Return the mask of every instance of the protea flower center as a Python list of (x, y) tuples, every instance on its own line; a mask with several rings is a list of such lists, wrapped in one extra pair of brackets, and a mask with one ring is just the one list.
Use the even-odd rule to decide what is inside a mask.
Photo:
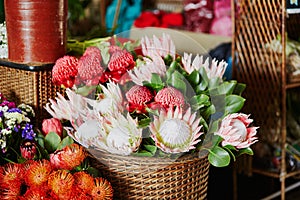
[(161, 137), (164, 142), (165, 143), (173, 147), (179, 146), (186, 143), (189, 138), (190, 138), (191, 132), (189, 125), (184, 121), (179, 119), (168, 119), (162, 123), (160, 128), (159, 131)]
[(164, 107), (167, 108), (175, 106), (179, 107), (183, 107), (185, 102), (183, 94), (178, 90), (172, 87), (167, 87), (159, 91), (155, 97), (155, 102), (159, 103), (160, 104)]
[(238, 131), (239, 139), (237, 140), (241, 141), (245, 141), (247, 137), (247, 130), (245, 125), (242, 121), (238, 120), (234, 120), (231, 125), (233, 126), (233, 128), (237, 129), (239, 132)]

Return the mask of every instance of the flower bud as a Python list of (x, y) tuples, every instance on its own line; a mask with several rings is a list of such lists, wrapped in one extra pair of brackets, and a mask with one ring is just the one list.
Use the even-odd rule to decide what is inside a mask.
[(49, 132), (53, 132), (57, 133), (61, 138), (62, 136), (63, 128), (62, 124), (60, 120), (56, 118), (52, 118), (48, 119), (44, 119), (42, 123), (42, 132), (45, 137)]
[(35, 143), (32, 141), (26, 140), (21, 144), (20, 149), (20, 150), (22, 157), (28, 160), (30, 160), (34, 159), (35, 156), (37, 152), (37, 149)]

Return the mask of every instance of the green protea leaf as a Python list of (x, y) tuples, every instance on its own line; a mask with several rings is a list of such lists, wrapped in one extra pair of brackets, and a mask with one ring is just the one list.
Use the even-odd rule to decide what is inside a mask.
[(225, 167), (229, 165), (230, 163), (230, 155), (227, 151), (222, 148), (218, 146), (215, 146), (213, 149), (209, 150), (209, 152), (208, 159), (211, 164), (216, 167)]
[(228, 95), (230, 96), (226, 96), (225, 99), (226, 106), (225, 107), (225, 113), (227, 114), (239, 112), (242, 108), (244, 106), (245, 98), (242, 97), (237, 95)]

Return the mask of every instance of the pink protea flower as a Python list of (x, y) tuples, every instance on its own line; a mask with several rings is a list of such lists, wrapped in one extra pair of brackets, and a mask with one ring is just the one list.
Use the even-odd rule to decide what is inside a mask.
[(60, 137), (62, 137), (63, 129), (63, 128), (62, 124), (60, 120), (56, 118), (52, 118), (48, 119), (44, 119), (42, 123), (42, 132), (45, 137), (48, 133), (53, 132), (57, 133)]
[(153, 98), (154, 96), (153, 94), (146, 86), (134, 85), (125, 95), (127, 99), (129, 104), (128, 107), (129, 112), (137, 111), (138, 112), (144, 113), (146, 112), (145, 107), (146, 109), (146, 104), (150, 102)]
[(175, 58), (176, 54), (176, 50), (175, 45), (170, 36), (171, 35), (165, 34), (163, 33), (162, 37), (160, 38), (155, 37), (157, 36), (153, 36), (153, 39), (147, 38), (149, 37), (144, 37), (141, 39), (141, 43), (142, 51), (143, 55), (148, 56), (156, 55), (157, 54), (161, 56), (161, 57), (165, 57), (168, 55), (169, 55), (173, 58)]
[(52, 79), (53, 83), (60, 86), (61, 85), (67, 88), (70, 88), (74, 85), (76, 76), (78, 72), (78, 59), (75, 57), (66, 55), (66, 56), (63, 57), (58, 59), (53, 67), (52, 72)]
[(199, 125), (200, 118), (196, 118), (196, 113), (191, 113), (190, 107), (184, 114), (181, 108), (177, 107), (174, 109), (170, 109), (166, 112), (163, 108), (160, 112), (159, 116), (154, 116), (154, 121), (150, 125), (151, 137), (155, 142), (156, 146), (166, 153), (178, 153), (187, 152), (193, 149), (195, 149), (195, 145), (200, 142), (199, 137), (204, 133), (200, 131), (203, 125)]
[(28, 160), (30, 160), (34, 159), (35, 156), (37, 152), (37, 148), (35, 142), (29, 140), (25, 140), (20, 146), (20, 150), (22, 157)]
[(226, 116), (222, 121), (219, 130), (214, 134), (218, 135), (224, 139), (222, 142), (222, 146), (231, 145), (239, 149), (246, 148), (258, 141), (256, 136), (257, 128), (259, 127), (249, 127), (253, 120), (248, 118), (250, 116), (242, 113), (234, 113)]
[(185, 100), (183, 94), (178, 90), (172, 87), (167, 87), (165, 88), (164, 88), (157, 93), (154, 99), (154, 101), (163, 107), (167, 109), (170, 107), (175, 107), (173, 106), (179, 107), (183, 107), (185, 104)]
[(84, 54), (80, 58), (78, 62), (78, 73), (80, 77), (80, 81), (81, 81), (88, 85), (94, 85), (98, 84), (101, 76), (104, 70), (101, 65), (102, 60), (101, 53), (100, 49), (94, 46), (90, 46), (85, 50)]
[(218, 62), (215, 58), (213, 59), (212, 60), (210, 65), (209, 60), (208, 58), (204, 60), (203, 56), (196, 55), (196, 56), (192, 62), (192, 54), (190, 54), (184, 53), (184, 56), (182, 58), (182, 63), (184, 68), (186, 72), (191, 73), (195, 70), (198, 71), (202, 67), (204, 67), (206, 72), (209, 79), (217, 77), (222, 78), (225, 72), (228, 65), (225, 61)]

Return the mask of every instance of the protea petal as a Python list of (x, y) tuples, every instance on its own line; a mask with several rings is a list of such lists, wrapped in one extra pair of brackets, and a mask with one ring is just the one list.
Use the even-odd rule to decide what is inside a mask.
[(178, 107), (174, 109), (170, 109), (167, 111), (161, 110), (159, 116), (154, 118), (154, 121), (150, 125), (151, 137), (155, 142), (157, 147), (163, 151), (167, 153), (178, 153), (187, 152), (195, 148), (195, 143), (196, 145), (200, 141), (199, 137), (204, 133), (199, 130), (203, 127), (199, 124), (199, 120), (196, 120), (198, 123), (196, 127), (195, 123), (196, 122), (190, 119), (193, 119), (190, 108), (183, 114), (181, 108)]

